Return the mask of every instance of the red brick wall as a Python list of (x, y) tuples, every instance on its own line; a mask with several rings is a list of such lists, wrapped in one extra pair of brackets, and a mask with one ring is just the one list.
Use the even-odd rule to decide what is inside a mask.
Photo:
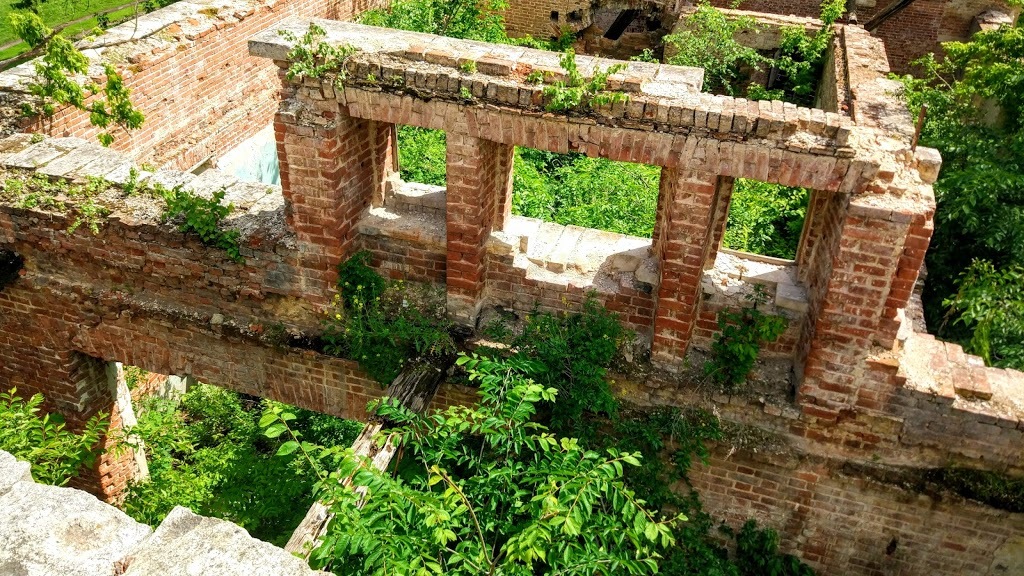
[[(240, 9), (235, 5), (214, 15), (200, 13), (199, 9), (210, 9), (205, 5), (196, 5), (190, 16), (161, 30), (155, 37), (119, 46), (119, 61), (128, 60), (120, 69), (132, 94), (133, 103), (147, 116), (143, 127), (129, 135), (117, 129), (114, 149), (123, 151), (139, 162), (185, 170), (209, 157), (223, 154), (271, 123), (278, 106), (279, 83), (276, 78), (277, 68), (270, 61), (249, 55), (247, 43), (249, 38), (288, 17), (320, 17), (346, 20), (363, 10), (388, 4), (390, 0), (251, 0), (247, 8)], [(88, 114), (69, 108), (58, 112), (51, 121), (32, 127), (50, 134), (94, 139), (99, 130), (89, 123)], [(163, 12), (159, 11), (140, 19), (157, 19)], [(131, 31), (135, 23), (129, 22), (118, 27)]]
[(835, 463), (820, 459), (791, 456), (753, 457), (743, 452), (729, 456), (718, 450), (708, 466), (695, 465), (689, 477), (701, 495), (707, 511), (736, 528), (749, 518), (757, 519), (760, 525), (774, 527), (782, 537), (782, 550), (798, 556), (822, 574), (843, 574), (923, 576), (933, 574), (976, 575), (1010, 573), (997, 570), (998, 554), (1004, 546), (1011, 549), (1024, 535), (1024, 514), (1010, 514), (948, 494), (930, 496), (852, 476), (845, 476), (835, 469)]

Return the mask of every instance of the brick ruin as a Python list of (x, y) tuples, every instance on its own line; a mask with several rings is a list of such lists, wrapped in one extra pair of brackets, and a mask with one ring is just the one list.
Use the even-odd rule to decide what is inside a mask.
[[(511, 35), (530, 35), (537, 38), (549, 38), (567, 30), (577, 33), (585, 40), (589, 51), (626, 58), (654, 45), (666, 34), (675, 31), (680, 19), (697, 4), (694, 0), (528, 0), (521, 2), (511, 2), (504, 15)], [(967, 40), (976, 30), (1003, 23), (1012, 23), (1022, 10), (999, 0), (917, 0), (907, 4), (873, 28), (873, 34), (884, 42), (890, 70), (901, 74), (909, 72), (911, 62), (930, 52), (941, 52), (941, 42)], [(821, 13), (821, 0), (743, 0), (737, 7), (732, 0), (709, 0), (712, 5), (722, 9), (737, 8), (759, 17), (769, 15), (815, 20)], [(844, 23), (866, 24), (896, 4), (896, 0), (851, 0), (846, 4), (851, 14), (844, 18)]]
[[(612, 88), (628, 93), (628, 102), (572, 114), (546, 112), (530, 71), (562, 74), (555, 54), (319, 20), (332, 43), (357, 45), (344, 82), (284, 80), (289, 45), (277, 30), (305, 31), (309, 17), (347, 18), (363, 5), (237, 0), (217, 4), (182, 2), (139, 19), (144, 37), (96, 53), (129, 64), (125, 72), (149, 119), (141, 132), (100, 149), (83, 114), (64, 110), (50, 123), (28, 126), (51, 137), (16, 134), (0, 142), (0, 168), (6, 177), (36, 173), (60, 180), (97, 176), (124, 183), (132, 166), (150, 181), (185, 186), (207, 197), (221, 188), (236, 207), (228, 222), (242, 233), (242, 264), (161, 222), (157, 202), (146, 197), (108, 198), (111, 212), (97, 236), (83, 228), (70, 235), (68, 215), (0, 202), (0, 344), (0, 388), (42, 393), (76, 425), (100, 411), (112, 412), (115, 429), (126, 407), (108, 363), (121, 362), (161, 374), (176, 374), (344, 417), (365, 419), (365, 403), (384, 392), (350, 361), (325, 356), (308, 346), (334, 293), (337, 264), (358, 249), (367, 249), (386, 275), (443, 288), (452, 318), (473, 327), (494, 311), (573, 310), (591, 292), (638, 335), (637, 358), (650, 354), (651, 368), (615, 379), (621, 396), (640, 405), (708, 406), (754, 441), (717, 447), (709, 466), (696, 466), (691, 475), (708, 511), (735, 524), (751, 516), (781, 532), (784, 547), (826, 574), (1009, 574), (1024, 568), (1024, 518), (946, 492), (908, 489), (902, 480), (918, 471), (955, 465), (1020, 476), (1024, 374), (984, 367), (980, 360), (925, 333), (914, 291), (932, 230), (938, 152), (911, 145), (914, 124), (895, 97), (885, 42), (853, 25), (839, 26), (816, 109), (701, 94), (701, 70), (635, 62), (612, 78)], [(655, 233), (650, 240), (512, 216), (512, 156), (515, 145), (661, 166)], [(739, 307), (758, 283), (768, 290), (771, 311), (789, 319), (788, 331), (764, 353), (763, 392), (725, 396), (693, 387), (687, 368), (709, 347), (719, 309)], [(763, 258), (720, 248), (734, 179), (747, 178), (813, 190), (797, 257), (792, 261)], [(186, 169), (252, 136), (273, 121), (282, 186), (243, 182), (215, 169), (194, 175)], [(447, 188), (401, 182), (396, 170), (396, 125), (443, 129), (447, 135)], [(91, 487), (113, 500), (135, 468), (130, 455), (101, 462)], [(470, 402), (473, 391), (445, 384), (434, 403)], [(24, 66), (0, 75), (15, 100), (31, 68)], [(613, 61), (580, 56), (584, 75)], [(110, 33), (139, 37), (129, 24)]]

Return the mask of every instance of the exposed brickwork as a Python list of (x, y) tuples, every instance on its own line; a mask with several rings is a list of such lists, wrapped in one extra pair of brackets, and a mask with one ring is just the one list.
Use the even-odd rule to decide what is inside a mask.
[[(171, 8), (139, 16), (138, 28), (133, 20), (111, 29), (93, 44), (99, 46), (116, 45), (98, 49), (101, 57), (124, 64), (119, 67), (132, 94), (133, 103), (147, 116), (143, 128), (129, 135), (117, 131), (114, 148), (125, 152), (138, 162), (186, 169), (212, 156), (223, 154), (271, 123), (277, 110), (279, 85), (276, 80), (277, 69), (269, 61), (249, 55), (245, 44), (251, 36), (290, 16), (347, 19), (365, 9), (388, 4), (382, 0), (319, 1), (315, 0), (232, 0), (213, 7), (205, 3), (178, 2)], [(94, 139), (99, 130), (89, 123), (89, 114), (65, 107), (49, 121), (30, 126), (49, 134)], [(17, 85), (21, 75), (30, 73), (32, 62), (0, 75), (0, 86)], [(118, 46), (118, 40), (136, 38)]]
[(486, 275), (486, 242), (496, 218), (499, 202), (503, 214), (510, 199), (509, 184), (511, 177), (513, 147), (454, 133), (448, 136), (447, 161), (447, 219), (446, 223), (447, 243), (446, 283), (448, 290), (448, 302), (449, 314), (463, 323), (474, 324), (481, 307)]
[(669, 362), (684, 355), (696, 320), (700, 291), (700, 284), (708, 251), (713, 239), (712, 224), (717, 204), (718, 179), (716, 175), (681, 169), (667, 169), (662, 172), (663, 192), (669, 194), (665, 208), (666, 223), (661, 227), (663, 236), (660, 246), (661, 276), (655, 317), (652, 359), (661, 362)]
[[(142, 174), (159, 182), (181, 182), (206, 196), (223, 186), (236, 208), (228, 223), (241, 232), (242, 264), (156, 220), (159, 209), (149, 197), (117, 199), (98, 237), (83, 229), (67, 235), (67, 216), (0, 203), (0, 246), (25, 256), (24, 276), (0, 293), (0, 386), (43, 392), (75, 422), (115, 407), (102, 362), (115, 359), (159, 373), (184, 374), (241, 391), (347, 417), (364, 417), (365, 403), (383, 391), (352, 363), (311, 351), (342, 257), (364, 247), (387, 276), (444, 286), (455, 305), (558, 311), (577, 309), (589, 290), (633, 329), (665, 368), (636, 383), (616, 378), (624, 396), (644, 404), (683, 405), (700, 401), (700, 393), (674, 373), (691, 349), (709, 346), (717, 312), (737, 308), (756, 283), (768, 286), (771, 310), (790, 318), (790, 328), (765, 354), (787, 368), (792, 361), (800, 391), (794, 403), (783, 390), (761, 396), (714, 396), (715, 407), (724, 419), (774, 431), (798, 454), (796, 463), (716, 457), (711, 468), (696, 475), (713, 511), (735, 521), (754, 514), (782, 532), (785, 545), (827, 573), (935, 573), (972, 572), (1007, 541), (988, 526), (1018, 535), (1017, 519), (965, 503), (912, 504), (920, 519), (907, 517), (905, 495), (837, 474), (843, 460), (910, 466), (943, 466), (951, 462), (1019, 474), (1023, 447), (1018, 373), (981, 369), (963, 350), (914, 334), (905, 313), (931, 231), (934, 205), (931, 187), (941, 162), (934, 150), (909, 151), (910, 117), (887, 94), (885, 51), (878, 40), (854, 28), (841, 29), (838, 70), (846, 68), (849, 105), (842, 113), (699, 94), (700, 75), (691, 70), (636, 63), (612, 82), (630, 94), (630, 102), (585, 113), (557, 114), (543, 110), (539, 87), (520, 81), (529, 70), (558, 70), (556, 56), (528, 50), (328, 23), (330, 38), (367, 48), (349, 60), (349, 77), (338, 87), (327, 81), (285, 82), (275, 124), (283, 188), (240, 183), (214, 171), (198, 176), (169, 171)], [(514, 144), (661, 166), (664, 170), (652, 241), (509, 216), (509, 162)], [(739, 176), (813, 190), (803, 238), (795, 263), (751, 258), (720, 249), (731, 179)], [(0, 142), (0, 166), (36, 170), (54, 177), (124, 179), (129, 162), (71, 139), (30, 140), (19, 136)], [(409, 189), (395, 176), (394, 126), (400, 124), (447, 130), (450, 187)], [(253, 40), (251, 50), (286, 68), (287, 46), (272, 29)], [(129, 464), (108, 460), (100, 464), (98, 485), (113, 497)], [(446, 385), (435, 402), (441, 406), (472, 400), (472, 391)], [(896, 529), (903, 547), (883, 558), (890, 539)], [(478, 62), (474, 75), (458, 69), (460, 57)], [(609, 64), (581, 56), (582, 71)], [(281, 23), (301, 34), (305, 21)], [(956, 540), (963, 526), (974, 540)]]
[(737, 528), (749, 517), (776, 528), (783, 537), (783, 550), (795, 554), (823, 574), (905, 575), (948, 574), (990, 574), (1011, 573), (1021, 565), (1008, 562), (1005, 549), (1013, 549), (1024, 533), (1024, 515), (1002, 512), (947, 494), (937, 498), (921, 495), (897, 487), (843, 475), (826, 459), (763, 458), (742, 454), (727, 456), (719, 451), (707, 466), (696, 465), (691, 473), (692, 482), (701, 495), (707, 510)]

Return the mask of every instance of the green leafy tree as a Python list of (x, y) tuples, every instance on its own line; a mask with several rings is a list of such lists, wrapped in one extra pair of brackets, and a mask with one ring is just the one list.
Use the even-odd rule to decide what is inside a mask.
[[(639, 574), (656, 572), (659, 552), (673, 545), (672, 527), (684, 518), (654, 513), (623, 484), (624, 470), (641, 464), (637, 453), (584, 450), (576, 439), (555, 437), (532, 418), (540, 401), (553, 401), (556, 391), (531, 381), (527, 363), (462, 356), (458, 361), (480, 385), (480, 404), (473, 408), (459, 406), (426, 415), (413, 414), (394, 401), (377, 406), (379, 413), (397, 426), (389, 431), (399, 437), (405, 454), (398, 476), (373, 470), (363, 458), (342, 450), (342, 467), (322, 477), (321, 493), (335, 515), (311, 560), (316, 566), (347, 574), (608, 574)], [(271, 436), (289, 431), (289, 413), (270, 413), (263, 422)], [(296, 436), (282, 451), (303, 451), (315, 463), (326, 452)]]
[(470, 39), (498, 43), (508, 43), (502, 14), (509, 4), (504, 0), (405, 0), (392, 3), (389, 9), (370, 10), (362, 14), (359, 21), (365, 24), (427, 33), (456, 38)]
[(774, 91), (753, 90), (752, 99), (780, 99), (808, 106), (813, 105), (817, 86), (823, 70), (825, 57), (834, 37), (833, 25), (842, 17), (846, 10), (846, 0), (823, 0), (819, 18), (824, 26), (811, 36), (804, 27), (787, 27), (782, 29), (782, 40), (778, 56), (773, 60), (773, 64), (785, 77), (784, 88)]
[(737, 85), (742, 78), (741, 71), (744, 67), (758, 69), (767, 63), (768, 59), (760, 55), (756, 50), (741, 44), (734, 38), (740, 31), (757, 30), (756, 20), (749, 17), (729, 18), (706, 0), (700, 0), (695, 11), (686, 17), (684, 29), (680, 32), (666, 36), (663, 41), (670, 47), (667, 63), (675, 65), (697, 67), (705, 69), (704, 91), (734, 95), (737, 91)]
[(61, 486), (65, 485), (84, 468), (92, 465), (100, 452), (98, 443), (106, 429), (107, 421), (105, 414), (96, 415), (87, 422), (80, 433), (75, 433), (67, 429), (64, 420), (59, 414), (42, 412), (44, 397), (40, 394), (36, 394), (26, 400), (16, 395), (16, 388), (0, 394), (0, 449), (30, 463), (32, 476), (38, 482)]
[(178, 402), (153, 397), (146, 400), (139, 411), (139, 422), (125, 436), (140, 438), (146, 448), (150, 479), (129, 485), (123, 506), (127, 513), (140, 522), (156, 526), (177, 505), (185, 506), (200, 514), (223, 518), (239, 524), (256, 537), (278, 544), (284, 544), (313, 501), (313, 487), (317, 477), (303, 459), (274, 457), (282, 442), (266, 438), (257, 424), (264, 410), (270, 408), (286, 409), (296, 415), (295, 428), (323, 445), (349, 445), (361, 429), (359, 423), (307, 411), (200, 383)]
[(945, 42), (943, 59), (930, 55), (914, 63), (920, 71), (919, 77), (904, 77), (905, 96), (914, 115), (927, 104), (927, 121), (921, 135), (921, 144), (938, 148), (943, 158), (943, 168), (934, 187), (937, 203), (935, 231), (927, 258), (928, 272), (924, 301), (929, 327), (941, 336), (963, 342), (968, 349), (1000, 365), (1024, 368), (1024, 341), (1014, 335), (1018, 329), (1021, 291), (1009, 289), (1024, 262), (1024, 74), (1024, 28), (1008, 26), (976, 34), (970, 42)]

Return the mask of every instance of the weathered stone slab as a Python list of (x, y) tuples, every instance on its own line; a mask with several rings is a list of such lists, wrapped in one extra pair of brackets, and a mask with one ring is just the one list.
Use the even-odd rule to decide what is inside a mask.
[(17, 459), (12, 455), (4, 451), (0, 451), (0, 495), (7, 493), (15, 483), (24, 481), (31, 482), (32, 480), (29, 463)]
[(227, 521), (199, 516), (184, 507), (176, 507), (151, 536), (140, 546), (132, 552), (133, 558), (123, 576), (182, 576), (205, 575), (228, 576), (310, 576), (327, 574), (311, 569), (301, 560), (279, 548), (251, 537), (244, 529)]
[(82, 491), (27, 482), (16, 482), (0, 499), (0, 574), (15, 574), (21, 576), (113, 576), (119, 573), (116, 564), (128, 555), (133, 548), (151, 532), (150, 528), (135, 521), (119, 510)]

